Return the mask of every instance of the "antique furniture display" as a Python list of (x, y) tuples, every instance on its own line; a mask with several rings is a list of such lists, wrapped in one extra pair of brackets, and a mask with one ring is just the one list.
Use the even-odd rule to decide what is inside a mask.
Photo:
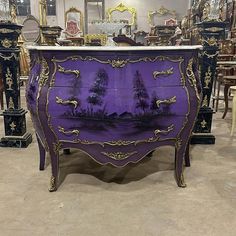
[(21, 108), (20, 97), (20, 72), (19, 55), (20, 51), (17, 46), (18, 36), (20, 35), (22, 26), (8, 21), (1, 21), (0, 24), (0, 69), (4, 86), (7, 107), (2, 114), (3, 114), (4, 120), (5, 135), (1, 139), (0, 146), (3, 147), (20, 147), (18, 148), (27, 147), (32, 141), (32, 135), (26, 131), (26, 123), (25, 114), (28, 112)]
[(52, 174), (50, 191), (55, 191), (59, 183), (59, 149), (77, 148), (82, 150), (97, 162), (101, 164), (110, 164), (119, 167), (138, 162), (157, 147), (164, 145), (171, 145), (175, 147), (176, 154), (175, 158), (175, 175), (178, 186), (185, 187), (183, 176), (183, 161), (186, 153), (186, 161), (188, 156), (187, 148), (189, 139), (200, 104), (201, 96), (201, 88), (198, 73), (198, 53), (201, 46), (155, 47), (147, 47), (143, 46), (137, 47), (53, 47), (33, 46), (29, 48), (32, 66), (26, 93), (27, 103), (34, 125), (40, 151), (40, 168), (44, 169), (45, 151), (49, 152), (51, 158)]
[(157, 36), (156, 43), (156, 45), (161, 46), (167, 45), (171, 45), (170, 38), (175, 34), (175, 30), (177, 25), (176, 14), (176, 12), (174, 11), (169, 10), (162, 6), (159, 10), (153, 11), (149, 11), (148, 14), (148, 18), (149, 26), (150, 24), (152, 31), (154, 28), (154, 33), (155, 34), (151, 33), (150, 37), (146, 37), (149, 41), (151, 45), (155, 39), (153, 36)]

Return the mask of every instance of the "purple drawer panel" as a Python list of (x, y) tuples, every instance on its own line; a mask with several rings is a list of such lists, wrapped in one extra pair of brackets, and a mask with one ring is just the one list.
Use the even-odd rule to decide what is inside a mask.
[[(131, 117), (134, 118), (141, 115), (143, 116), (150, 117), (156, 115), (183, 115), (187, 113), (189, 108), (188, 105), (188, 95), (185, 88), (179, 86), (177, 87), (154, 87), (147, 89), (138, 88), (134, 89), (104, 89), (102, 93), (97, 90), (91, 91), (91, 89), (80, 89), (68, 87), (58, 87), (50, 88), (48, 99), (48, 113), (53, 117), (57, 117), (61, 118), (79, 116), (88, 117), (100, 115), (100, 118), (127, 118)], [(44, 109), (43, 105), (40, 109)]]
[(87, 61), (75, 61), (59, 62), (55, 64), (57, 71), (54, 76), (54, 86), (64, 87), (65, 86), (75, 87), (88, 88), (96, 81), (106, 80), (107, 86), (109, 88), (115, 88), (119, 89), (133, 87), (134, 80), (140, 79), (144, 83), (147, 88), (155, 86), (180, 86), (182, 77), (181, 70), (180, 66), (182, 61), (178, 61), (174, 62), (172, 61), (167, 60), (163, 61), (157, 61), (148, 63), (140, 62), (128, 64), (121, 68), (114, 68), (109, 64), (104, 64), (94, 61), (91, 62)]
[(49, 122), (52, 126), (53, 131), (57, 137), (59, 141), (84, 143), (86, 142), (103, 145), (104, 142), (110, 142), (122, 140), (123, 141), (129, 141), (134, 144), (134, 140), (138, 144), (144, 143), (146, 141), (150, 139), (158, 140), (158, 138), (163, 139), (168, 139), (176, 137), (178, 133), (181, 129), (183, 125), (185, 120), (185, 116), (168, 116), (168, 117), (159, 115), (161, 116), (155, 116), (151, 118), (140, 118), (140, 120), (130, 119), (110, 119), (98, 120), (97, 117), (92, 119), (80, 118), (56, 119), (54, 118), (49, 120)]

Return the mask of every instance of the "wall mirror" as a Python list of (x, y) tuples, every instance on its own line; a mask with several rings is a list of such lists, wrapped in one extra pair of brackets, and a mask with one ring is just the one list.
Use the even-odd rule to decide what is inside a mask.
[(65, 28), (64, 32), (66, 33), (66, 37), (78, 37), (82, 35), (83, 33), (83, 19), (82, 12), (79, 10), (73, 7), (71, 8), (65, 12)]
[(40, 27), (39, 29), (40, 24), (38, 20), (33, 16), (32, 15), (28, 15), (26, 19), (24, 20), (23, 25), (22, 32), (22, 36), (24, 41), (27, 42), (37, 43), (39, 41), (40, 37)]
[(127, 21), (129, 25), (136, 25), (136, 9), (132, 7), (128, 7), (126, 6), (122, 3), (120, 3), (117, 7), (111, 8), (109, 8), (107, 12), (108, 20), (111, 21)]
[(148, 14), (148, 20), (149, 24), (151, 27), (159, 25), (165, 25), (165, 21), (166, 21), (172, 18), (172, 19), (176, 19), (176, 12), (174, 10), (170, 10), (162, 6), (161, 7), (159, 10), (153, 11), (149, 11)]
[(103, 0), (85, 0), (85, 33), (89, 33), (90, 34), (95, 33), (99, 33), (97, 29), (93, 23), (95, 21), (102, 21), (105, 17), (105, 1)]

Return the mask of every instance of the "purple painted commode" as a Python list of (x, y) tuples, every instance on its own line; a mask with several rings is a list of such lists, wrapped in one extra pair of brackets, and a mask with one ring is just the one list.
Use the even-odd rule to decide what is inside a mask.
[(45, 153), (49, 152), (51, 158), (52, 174), (50, 191), (54, 191), (58, 188), (59, 168), (59, 149), (77, 148), (83, 151), (100, 164), (111, 164), (121, 168), (129, 163), (135, 163), (139, 161), (156, 148), (163, 145), (171, 145), (175, 147), (175, 175), (178, 186), (184, 187), (183, 172), (183, 159), (188, 156), (188, 143), (194, 123), (199, 109), (201, 97), (201, 87), (198, 75), (198, 53), (201, 46), (155, 47), (64, 47), (37, 46), (30, 47), (31, 69), (26, 94), (28, 108), (31, 114), (38, 141), (40, 153), (40, 169), (44, 169)]

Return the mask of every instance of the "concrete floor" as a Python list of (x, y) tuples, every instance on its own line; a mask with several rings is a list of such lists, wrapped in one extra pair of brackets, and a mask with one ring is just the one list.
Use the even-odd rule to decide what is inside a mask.
[[(60, 163), (61, 169), (62, 183), (57, 192), (52, 193), (48, 192), (49, 180), (51, 174), (50, 164), (45, 171), (38, 171), (39, 156), (35, 136), (32, 144), (26, 149), (0, 148), (0, 236), (48, 236), (131, 236), (209, 236), (236, 236), (236, 130), (233, 138), (229, 136), (230, 130), (231, 112), (224, 121), (220, 118), (223, 113), (219, 112), (214, 116), (213, 132), (216, 137), (216, 145), (199, 145), (191, 146), (191, 167), (185, 169), (185, 179), (188, 186), (184, 189), (178, 188), (175, 182), (173, 169), (174, 151), (172, 147), (163, 147), (157, 150), (152, 158), (148, 158), (140, 163), (120, 169), (109, 166), (100, 166), (80, 151), (72, 150), (72, 154), (68, 156), (62, 154)], [(29, 132), (33, 133), (33, 128), (28, 115), (27, 122)], [(0, 133), (3, 137), (3, 120), (1, 116), (0, 121)]]

